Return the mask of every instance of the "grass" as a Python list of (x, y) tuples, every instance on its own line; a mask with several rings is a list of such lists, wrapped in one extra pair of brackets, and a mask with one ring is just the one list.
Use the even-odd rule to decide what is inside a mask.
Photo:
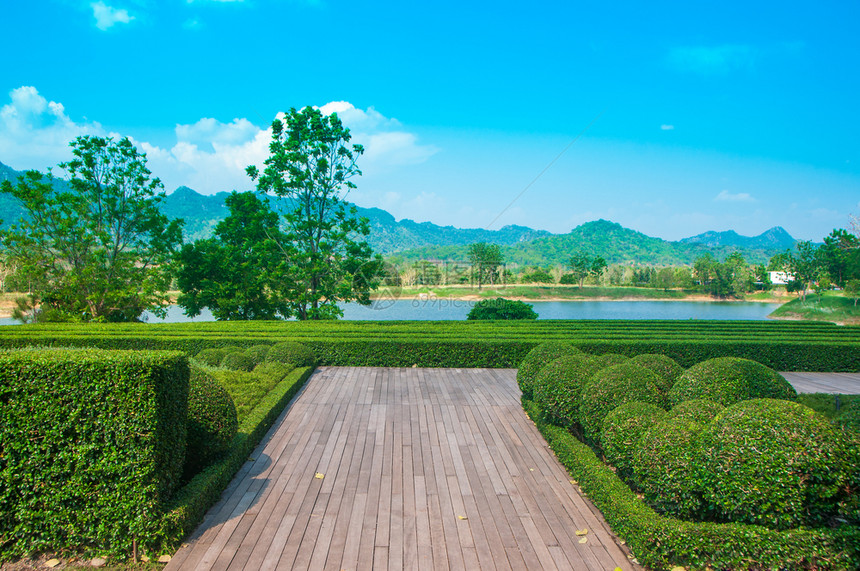
[(837, 414), (837, 402), (840, 410), (852, 402), (856, 401), (860, 402), (860, 395), (831, 394), (825, 393), (802, 393), (798, 395), (797, 402), (811, 408), (830, 419), (833, 419)]
[(280, 363), (261, 363), (251, 372), (209, 367), (198, 365), (205, 369), (211, 374), (218, 384), (225, 388), (232, 398), (236, 406), (238, 419), (240, 424), (246, 417), (269, 392), (294, 368)]
[(826, 292), (822, 295), (807, 294), (805, 301), (798, 298), (785, 304), (773, 312), (770, 317), (780, 319), (798, 319), (820, 321), (825, 321), (844, 324), (860, 324), (860, 304), (855, 305), (855, 301), (836, 292)]

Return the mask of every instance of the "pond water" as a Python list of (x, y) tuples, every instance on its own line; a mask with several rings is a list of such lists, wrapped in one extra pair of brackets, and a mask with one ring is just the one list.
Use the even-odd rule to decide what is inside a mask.
[[(541, 319), (627, 319), (646, 320), (659, 319), (682, 320), (763, 320), (780, 304), (753, 302), (698, 302), (676, 301), (545, 301), (531, 303)], [(370, 306), (362, 306), (356, 303), (342, 304), (345, 320), (464, 320), (475, 302), (443, 298), (420, 299), (377, 300)], [(196, 318), (187, 318), (179, 306), (170, 306), (164, 319), (157, 318), (151, 314), (143, 314), (148, 323), (169, 323), (215, 321), (210, 311), (205, 310)], [(2, 318), (0, 325), (10, 325), (18, 323), (9, 318)]]

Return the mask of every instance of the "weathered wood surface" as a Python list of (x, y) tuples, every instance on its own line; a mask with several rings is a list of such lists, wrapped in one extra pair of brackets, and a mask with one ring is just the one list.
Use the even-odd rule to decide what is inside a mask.
[(860, 394), (860, 373), (833, 373), (797, 372), (782, 372), (781, 374), (787, 379), (798, 392), (803, 393), (856, 394)]
[(179, 551), (165, 569), (487, 569), (547, 569), (606, 570), (635, 568), (595, 508), (577, 490), (521, 407), (513, 370), (350, 368), (323, 367), (317, 370), (293, 405), (285, 412), (184, 547)]

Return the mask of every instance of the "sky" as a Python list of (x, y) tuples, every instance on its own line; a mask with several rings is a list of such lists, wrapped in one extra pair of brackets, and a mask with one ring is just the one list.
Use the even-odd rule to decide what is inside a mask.
[(338, 114), (367, 152), (358, 161), (363, 174), (347, 198), (360, 206), (385, 208), (396, 217), (463, 227), (496, 229), (512, 223), (562, 234), (587, 221), (605, 218), (652, 236), (674, 240), (712, 230), (754, 235), (780, 225), (797, 239), (819, 240), (860, 213), (860, 1), (704, 2), (347, 2), (329, 0), (35, 0), (3, 3), (0, 72), (0, 161), (14, 168), (44, 170), (70, 158), (69, 142), (79, 135), (127, 136), (147, 155), (148, 166), (169, 193), (184, 184), (204, 194), (254, 188), (244, 167), (263, 164), (268, 154), (269, 126), (278, 113), (310, 105)]

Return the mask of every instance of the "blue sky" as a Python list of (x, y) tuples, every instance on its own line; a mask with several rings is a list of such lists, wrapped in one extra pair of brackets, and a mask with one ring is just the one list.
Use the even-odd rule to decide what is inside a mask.
[(44, 169), (68, 158), (68, 141), (80, 134), (130, 136), (148, 155), (150, 168), (170, 192), (183, 183), (203, 193), (252, 188), (243, 167), (265, 160), (269, 124), (278, 112), (310, 104), (338, 113), (367, 150), (359, 164), (364, 172), (350, 198), (359, 205), (384, 207), (397, 217), (471, 228), (520, 224), (561, 233), (591, 219), (606, 218), (654, 236), (677, 239), (710, 230), (733, 229), (750, 236), (780, 224), (797, 238), (818, 240), (860, 212), (860, 43), (858, 2), (628, 2), (582, 3), (343, 2), (332, 0), (45, 0), (4, 4), (0, 53), (4, 53), (0, 83), (0, 161), (18, 169)]

